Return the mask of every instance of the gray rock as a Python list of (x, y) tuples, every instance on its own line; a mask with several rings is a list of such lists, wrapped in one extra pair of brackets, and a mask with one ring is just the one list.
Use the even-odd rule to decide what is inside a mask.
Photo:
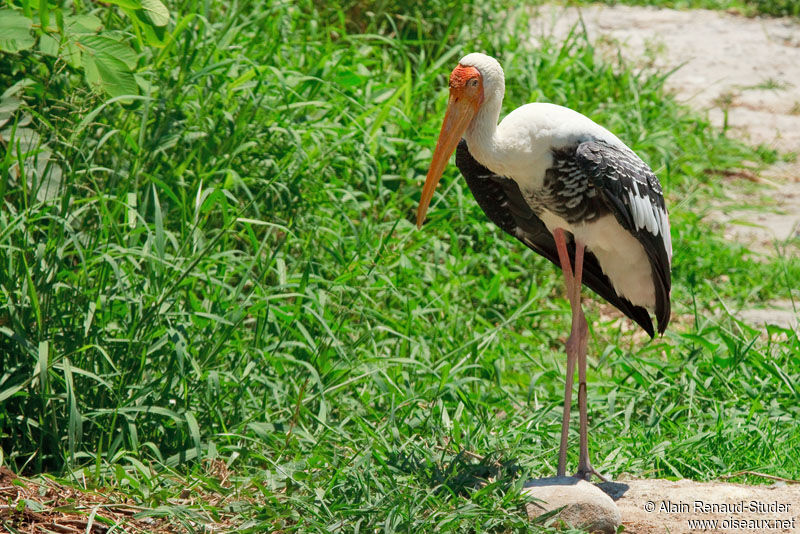
[(614, 501), (598, 487), (586, 481), (573, 477), (548, 477), (527, 482), (523, 492), (534, 498), (526, 506), (528, 517), (534, 519), (546, 513), (560, 509), (554, 517), (571, 526), (582, 528), (591, 532), (614, 533), (621, 523), (620, 513)]

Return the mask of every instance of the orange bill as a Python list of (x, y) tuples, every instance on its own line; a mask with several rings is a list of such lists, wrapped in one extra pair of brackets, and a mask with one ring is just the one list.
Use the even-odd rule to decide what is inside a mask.
[(450, 158), (467, 128), (477, 111), (476, 107), (467, 99), (451, 93), (450, 98), (430, 167), (426, 178), (417, 212), (417, 227), (421, 228), (436, 187)]

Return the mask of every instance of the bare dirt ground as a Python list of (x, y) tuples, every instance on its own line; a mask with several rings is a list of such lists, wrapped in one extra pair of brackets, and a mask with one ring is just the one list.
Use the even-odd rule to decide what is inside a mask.
[(700, 10), (677, 10), (622, 6), (559, 7), (545, 5), (540, 11), (535, 35), (565, 36), (581, 18), (591, 40), (613, 59), (619, 49), (626, 59), (662, 72), (678, 68), (667, 80), (667, 85), (681, 100), (698, 109), (708, 109), (713, 123), (722, 128), (726, 113), (729, 133), (755, 145), (764, 144), (785, 152), (800, 152), (800, 23), (787, 18), (747, 18), (718, 11)]
[[(565, 7), (548, 5), (541, 7), (533, 33), (535, 38), (543, 36), (563, 37), (577, 24), (582, 23), (596, 48), (613, 60), (619, 51), (627, 61), (661, 72), (677, 69), (667, 80), (667, 87), (684, 103), (708, 114), (711, 121), (729, 135), (753, 145), (764, 145), (785, 154), (800, 154), (800, 22), (787, 18), (748, 18), (724, 12), (704, 10), (677, 10), (622, 6)], [(727, 199), (717, 203), (708, 211), (707, 220), (721, 227), (726, 237), (744, 244), (756, 255), (800, 255), (800, 162), (799, 158), (789, 163), (783, 162), (763, 170), (743, 170), (732, 176), (719, 175), (725, 181)], [(798, 315), (789, 299), (755, 304), (753, 308), (739, 311), (738, 316), (756, 327), (769, 323), (791, 328), (798, 326)]]
[(777, 482), (773, 485), (756, 487), (727, 483), (701, 483), (687, 480), (673, 481), (657, 479), (653, 480), (625, 480), (601, 485), (615, 500), (621, 514), (625, 531), (637, 534), (662, 533), (709, 532), (731, 533), (740, 532), (768, 532), (783, 533), (800, 532), (800, 486)]

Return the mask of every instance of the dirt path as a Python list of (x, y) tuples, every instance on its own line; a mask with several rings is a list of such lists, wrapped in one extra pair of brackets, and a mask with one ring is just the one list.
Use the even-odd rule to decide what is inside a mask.
[(800, 152), (800, 24), (789, 19), (770, 19), (748, 18), (717, 11), (701, 10), (686, 11), (624, 6), (594, 6), (579, 8), (543, 6), (534, 35), (564, 36), (582, 18), (590, 38), (599, 49), (615, 58), (618, 48), (629, 61), (664, 71), (679, 68), (667, 79), (667, 85), (681, 100), (698, 109), (708, 109), (712, 122), (721, 128), (725, 122), (726, 111), (729, 133), (755, 145), (763, 144), (785, 152)]
[[(619, 51), (630, 62), (662, 72), (677, 69), (667, 80), (667, 88), (690, 107), (707, 112), (711, 122), (731, 135), (753, 145), (765, 145), (784, 154), (800, 154), (800, 22), (789, 19), (747, 18), (719, 11), (699, 10), (684, 11), (644, 7), (612, 6), (567, 7), (547, 5), (541, 7), (533, 32), (535, 39), (544, 36), (563, 37), (582, 20), (590, 39), (601, 53), (613, 60)], [(726, 237), (744, 244), (756, 254), (776, 254), (797, 256), (800, 252), (800, 162), (799, 158), (791, 163), (781, 163), (756, 174), (745, 171), (744, 176), (758, 184), (725, 176), (727, 198), (718, 202), (708, 213), (707, 220), (720, 226)], [(741, 310), (739, 317), (759, 327), (767, 322), (787, 327), (797, 327), (797, 314), (789, 300), (758, 304), (755, 309)]]
[(703, 483), (686, 480), (673, 481), (657, 479), (653, 480), (625, 480), (601, 485), (615, 500), (622, 516), (625, 532), (639, 534), (699, 532), (742, 533), (768, 532), (783, 533), (800, 532), (800, 485), (781, 482), (768, 486), (757, 487), (726, 483)]

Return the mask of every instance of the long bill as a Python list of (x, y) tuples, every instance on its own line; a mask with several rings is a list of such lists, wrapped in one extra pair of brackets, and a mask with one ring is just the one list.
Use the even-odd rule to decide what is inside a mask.
[(417, 212), (417, 227), (421, 228), (436, 187), (442, 175), (450, 157), (453, 153), (461, 138), (476, 113), (474, 106), (465, 98), (460, 98), (451, 94), (437, 143), (422, 192)]

